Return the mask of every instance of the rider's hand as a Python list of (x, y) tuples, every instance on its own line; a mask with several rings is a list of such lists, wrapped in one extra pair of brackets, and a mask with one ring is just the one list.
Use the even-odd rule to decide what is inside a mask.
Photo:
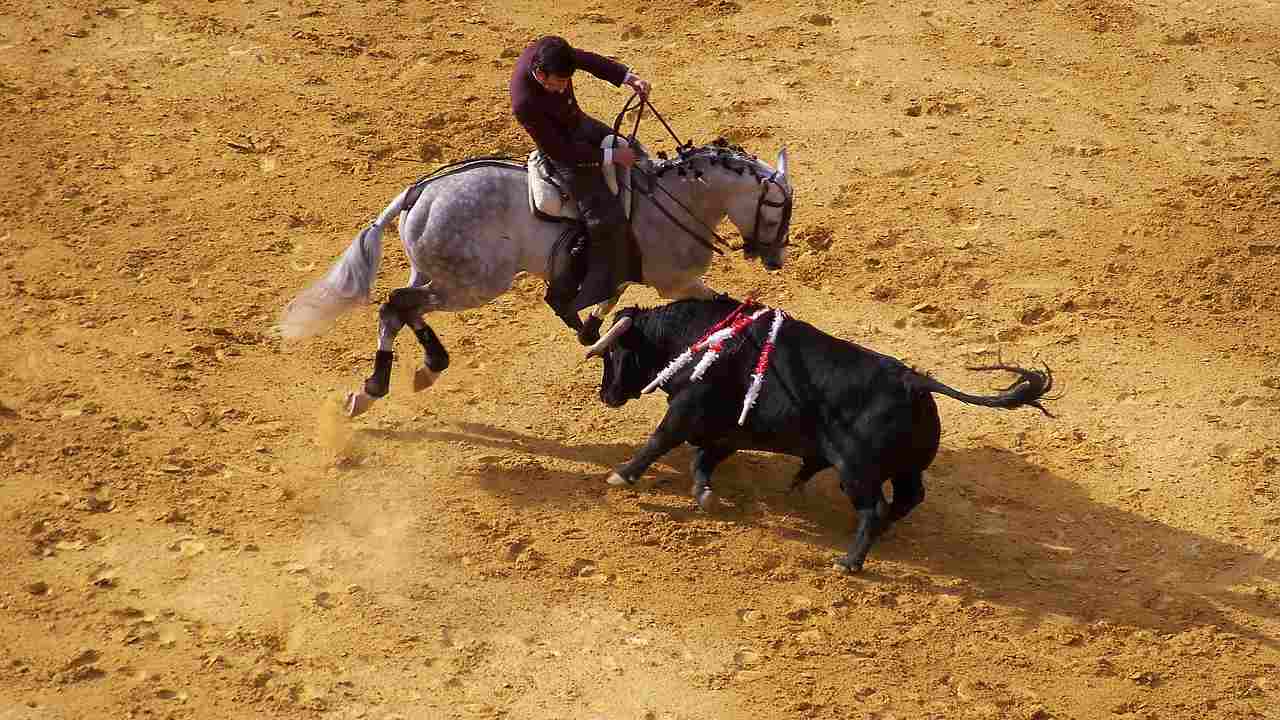
[(628, 72), (623, 83), (634, 89), (642, 98), (647, 98), (650, 91), (651, 84), (633, 73)]
[(636, 158), (634, 151), (628, 147), (615, 147), (612, 152), (612, 163), (630, 168), (634, 163)]

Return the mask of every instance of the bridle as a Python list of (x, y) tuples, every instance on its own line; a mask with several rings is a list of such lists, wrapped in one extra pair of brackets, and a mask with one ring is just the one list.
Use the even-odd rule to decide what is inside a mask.
[[(744, 239), (743, 251), (752, 255), (759, 255), (764, 248), (781, 248), (790, 243), (788, 235), (793, 206), (793, 196), (789, 188), (777, 179), (779, 172), (776, 170), (761, 182), (761, 192), (757, 204), (752, 237)], [(767, 245), (761, 244), (759, 240), (761, 224), (765, 207), (781, 208), (782, 216), (773, 242)], [(768, 200), (770, 185), (778, 187), (784, 199), (780, 202)]]
[[(765, 248), (783, 248), (789, 244), (789, 230), (793, 206), (793, 192), (778, 179), (779, 171), (775, 169), (769, 176), (760, 178), (761, 190), (756, 206), (752, 237), (744, 237), (742, 249), (749, 256), (758, 257)], [(691, 140), (681, 141), (669, 124), (647, 98), (636, 92), (628, 99), (614, 121), (613, 132), (616, 137), (619, 133), (624, 116), (633, 109), (632, 105), (635, 101), (635, 122), (629, 137), (631, 147), (636, 147), (636, 136), (644, 111), (647, 106), (676, 142), (678, 156), (683, 157), (695, 151)], [(719, 247), (701, 234), (690, 229), (653, 197), (653, 189), (659, 189), (691, 217), (696, 218), (692, 211), (649, 176), (649, 185), (647, 189), (637, 187), (641, 195), (647, 196), (657, 209), (676, 225), (717, 254), (723, 254)], [(765, 207), (781, 209), (782, 215), (773, 243), (764, 244), (758, 240)], [(713, 229), (704, 225), (705, 230), (721, 245), (731, 249), (730, 244)], [(781, 202), (773, 201), (768, 198), (770, 186), (776, 186), (784, 197)], [(662, 152), (659, 157), (666, 158)]]

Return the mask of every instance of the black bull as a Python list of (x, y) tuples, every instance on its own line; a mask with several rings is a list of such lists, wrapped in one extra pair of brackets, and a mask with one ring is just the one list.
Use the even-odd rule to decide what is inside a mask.
[[(794, 490), (824, 469), (834, 467), (859, 519), (846, 556), (837, 561), (852, 573), (860, 570), (875, 539), (893, 523), (903, 518), (924, 499), (923, 473), (936, 457), (942, 431), (933, 393), (940, 393), (968, 404), (1007, 409), (1029, 406), (1048, 414), (1039, 402), (1053, 386), (1052, 374), (1001, 364), (969, 369), (1009, 371), (1019, 378), (999, 395), (973, 396), (953, 389), (889, 357), (832, 336), (790, 317), (782, 323), (758, 402), (739, 427), (739, 414), (770, 325), (768, 314), (726, 344), (722, 355), (699, 381), (691, 381), (692, 362), (663, 385), (670, 405), (661, 423), (635, 457), (608, 478), (611, 484), (632, 484), (660, 457), (686, 441), (698, 448), (692, 465), (694, 496), (704, 509), (712, 499), (709, 476), (717, 465), (738, 450), (759, 450), (798, 456), (804, 461), (791, 486)], [(611, 331), (587, 352), (605, 359), (600, 399), (612, 408), (638, 397), (659, 372), (741, 304), (724, 296), (714, 300), (687, 300), (648, 310), (630, 308), (617, 313)], [(886, 503), (881, 487), (886, 480), (893, 484), (892, 503)]]

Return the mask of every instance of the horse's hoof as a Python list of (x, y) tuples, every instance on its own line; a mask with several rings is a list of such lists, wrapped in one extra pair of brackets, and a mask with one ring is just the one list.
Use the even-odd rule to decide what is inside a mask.
[(618, 486), (628, 486), (636, 484), (634, 480), (626, 478), (615, 472), (610, 474), (606, 481), (609, 485)]
[(372, 405), (375, 399), (371, 396), (364, 392), (348, 393), (345, 405), (347, 417), (354, 418), (366, 412)]
[(700, 508), (705, 512), (710, 512), (718, 508), (718, 499), (711, 489), (707, 489), (699, 493), (695, 493), (695, 498)]
[(413, 379), (413, 392), (419, 392), (425, 390), (431, 387), (441, 374), (423, 366), (416, 369)]

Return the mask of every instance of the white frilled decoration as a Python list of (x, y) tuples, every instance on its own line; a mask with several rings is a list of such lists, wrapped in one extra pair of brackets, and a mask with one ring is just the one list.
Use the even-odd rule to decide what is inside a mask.
[(762, 388), (764, 377), (767, 371), (770, 358), (775, 347), (776, 339), (783, 322), (785, 315), (781, 310), (773, 310), (774, 317), (768, 337), (759, 357), (752, 379), (752, 383), (747, 392), (738, 421), (739, 426), (744, 425), (747, 415), (756, 403)]
[(755, 305), (754, 301), (748, 299), (728, 316), (716, 324), (688, 349), (671, 361), (644, 389), (644, 393), (651, 393), (673, 377), (691, 362), (699, 353), (703, 353), (690, 377), (691, 381), (699, 381), (722, 354), (725, 343), (741, 335), (757, 320), (770, 313), (774, 315), (767, 340), (757, 361), (738, 421), (739, 426), (744, 425), (747, 416), (758, 400), (771, 355), (775, 346), (777, 336), (786, 315), (781, 310), (764, 307), (749, 314), (744, 313), (747, 307)]

